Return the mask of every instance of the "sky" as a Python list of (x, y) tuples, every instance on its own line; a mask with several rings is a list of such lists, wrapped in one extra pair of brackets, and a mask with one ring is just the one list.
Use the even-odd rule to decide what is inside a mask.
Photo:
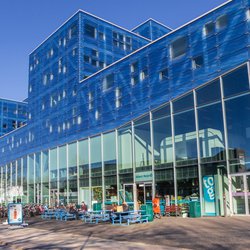
[(28, 66), (29, 54), (64, 22), (78, 10), (82, 9), (127, 29), (131, 29), (149, 18), (152, 18), (174, 29), (186, 23), (227, 1), (224, 0), (119, 0), (22, 0), (0, 0), (0, 98), (3, 98), (21, 101), (27, 98), (28, 74)]

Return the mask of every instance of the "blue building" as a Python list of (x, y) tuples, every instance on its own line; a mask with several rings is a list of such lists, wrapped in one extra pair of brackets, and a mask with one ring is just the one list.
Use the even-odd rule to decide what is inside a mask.
[(249, 189), (250, 121), (247, 115), (250, 109), (249, 58), (250, 0), (232, 0), (174, 30), (154, 20), (150, 19), (130, 31), (80, 10), (60, 27), (30, 54), (29, 77), (28, 116), (27, 125), (0, 138), (1, 201), (6, 202), (17, 200), (24, 202), (46, 203), (50, 205), (73, 202), (78, 203), (84, 200), (90, 208), (97, 202), (104, 204), (125, 201), (137, 206), (151, 200), (157, 194), (166, 198), (167, 203), (182, 206), (194, 197), (199, 198), (202, 216), (244, 214), (249, 216), (250, 202)]
[(0, 98), (0, 136), (1, 136), (21, 127), (25, 124), (26, 124), (27, 116), (27, 103), (25, 102), (21, 102), (10, 100)]

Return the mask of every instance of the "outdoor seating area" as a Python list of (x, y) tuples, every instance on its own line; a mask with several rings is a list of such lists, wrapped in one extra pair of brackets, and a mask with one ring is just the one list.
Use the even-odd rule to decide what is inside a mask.
[[(147, 214), (147, 210), (131, 210), (127, 209), (123, 211), (122, 206), (118, 206), (118, 208), (107, 210), (103, 209), (99, 210), (83, 210), (79, 209), (79, 210), (75, 209), (75, 210), (63, 208), (44, 209), (44, 210), (41, 214), (41, 218), (50, 220), (52, 219), (64, 221), (71, 220), (75, 220), (79, 219), (83, 221), (83, 222), (87, 224), (110, 223), (113, 225), (129, 225), (139, 223), (147, 223), (152, 220), (152, 214)], [(93, 207), (96, 208), (97, 206)]]

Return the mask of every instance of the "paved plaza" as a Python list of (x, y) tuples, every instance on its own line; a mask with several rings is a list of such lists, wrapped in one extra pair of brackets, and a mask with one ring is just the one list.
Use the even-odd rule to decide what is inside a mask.
[(207, 218), (185, 218), (165, 217), (150, 223), (132, 225), (128, 226), (112, 225), (108, 223), (94, 224), (85, 224), (80, 221), (69, 221), (43, 220), (39, 218), (32, 218), (27, 221), (29, 224), (28, 228), (12, 230), (7, 225), (0, 225), (0, 249), (97, 249), (152, 249), (156, 250), (161, 249), (237, 249), (241, 250), (250, 248), (250, 217), (229, 217), (225, 218), (221, 217)]

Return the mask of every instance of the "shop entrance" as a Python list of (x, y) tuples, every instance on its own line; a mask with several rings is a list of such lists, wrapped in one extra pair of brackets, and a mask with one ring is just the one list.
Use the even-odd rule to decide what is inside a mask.
[(239, 173), (241, 174), (237, 174), (231, 175), (232, 183), (232, 193), (233, 209), (233, 213), (239, 215), (249, 215), (250, 213), (250, 173), (244, 173), (246, 174)]
[(137, 199), (138, 203), (142, 204), (146, 204), (148, 202), (152, 202), (152, 183), (138, 183), (137, 186)]

